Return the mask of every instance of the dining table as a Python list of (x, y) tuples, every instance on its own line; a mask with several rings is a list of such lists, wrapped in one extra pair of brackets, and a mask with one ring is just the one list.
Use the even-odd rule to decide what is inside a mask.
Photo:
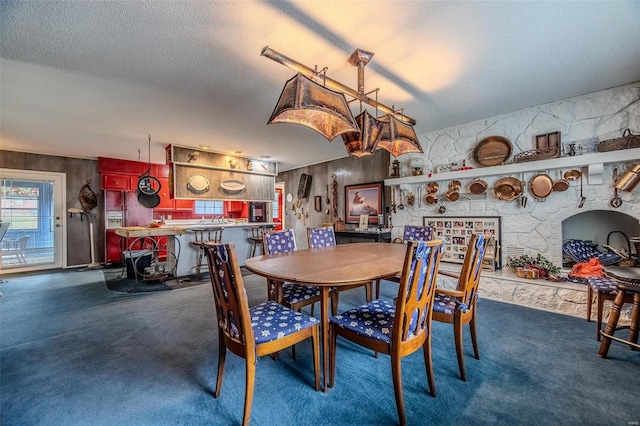
[(327, 391), (329, 363), (329, 298), (331, 288), (365, 283), (398, 275), (402, 270), (407, 247), (403, 244), (381, 243), (351, 243), (319, 248), (302, 249), (284, 253), (258, 256), (247, 259), (244, 265), (249, 271), (272, 280), (319, 287), (321, 298), (321, 314), (323, 366), (323, 390)]

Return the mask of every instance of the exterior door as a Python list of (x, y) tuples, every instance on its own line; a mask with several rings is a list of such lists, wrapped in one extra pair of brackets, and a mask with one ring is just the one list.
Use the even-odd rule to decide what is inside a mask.
[(66, 250), (64, 236), (66, 221), (64, 209), (64, 187), (66, 183), (66, 175), (62, 173), (53, 173), (7, 169), (0, 169), (0, 221), (10, 223), (9, 229), (2, 239), (0, 250), (0, 273), (9, 273), (61, 268), (66, 265)]

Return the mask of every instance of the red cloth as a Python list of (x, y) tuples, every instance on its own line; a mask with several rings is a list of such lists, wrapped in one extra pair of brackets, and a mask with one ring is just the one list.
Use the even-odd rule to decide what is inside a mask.
[(583, 278), (594, 277), (605, 277), (604, 266), (595, 258), (591, 258), (588, 262), (578, 263), (573, 266), (571, 271), (569, 274), (570, 276)]

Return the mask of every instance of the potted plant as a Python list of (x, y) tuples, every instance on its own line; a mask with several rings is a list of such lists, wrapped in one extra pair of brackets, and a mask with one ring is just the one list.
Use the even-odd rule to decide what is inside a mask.
[(508, 262), (507, 265), (517, 270), (520, 268), (537, 271), (537, 275), (542, 278), (546, 278), (557, 279), (561, 271), (561, 268), (556, 266), (542, 255), (539, 253), (535, 257), (527, 255), (524, 255), (513, 258), (508, 258)]

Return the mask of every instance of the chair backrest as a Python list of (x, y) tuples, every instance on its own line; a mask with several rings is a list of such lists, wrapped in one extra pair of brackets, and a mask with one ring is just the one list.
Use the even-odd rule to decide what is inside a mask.
[(25, 249), (29, 239), (29, 235), (25, 235), (18, 238), (18, 248), (22, 250), (24, 250)]
[(307, 235), (309, 248), (314, 248), (334, 246), (336, 245), (336, 242), (334, 228), (330, 226), (325, 227), (315, 228), (307, 228)]
[(458, 283), (457, 290), (465, 293), (462, 301), (470, 308), (474, 302), (474, 298), (477, 293), (482, 267), (483, 260), (486, 252), (487, 247), (492, 237), (491, 235), (473, 234), (470, 238), (465, 256)]
[(432, 239), (432, 228), (428, 226), (405, 225), (404, 230), (403, 241), (405, 244), (411, 241), (428, 241)]
[(430, 327), (432, 315), (432, 307), (443, 244), (441, 239), (426, 241), (412, 241), (408, 243), (396, 304), (395, 316), (392, 334), (392, 345), (400, 345), (414, 339), (415, 344), (422, 344), (430, 332)]
[(295, 236), (292, 229), (286, 229), (282, 230), (272, 230), (270, 231), (264, 230), (263, 235), (263, 243), (265, 248), (265, 252), (267, 255), (272, 254), (290, 252), (296, 250)]
[(193, 243), (200, 244), (204, 242), (222, 242), (222, 235), (225, 227), (213, 227), (211, 228), (193, 228), (192, 230), (194, 233), (194, 239)]
[(0, 221), (0, 240), (1, 242), (10, 226), (10, 222), (6, 222)]
[[(245, 347), (245, 351), (254, 351), (255, 343), (249, 312), (248, 300), (234, 245), (233, 243), (205, 243), (204, 246), (207, 257), (214, 297), (219, 328), (229, 340)], [(236, 352), (238, 348), (229, 347), (232, 351)]]

